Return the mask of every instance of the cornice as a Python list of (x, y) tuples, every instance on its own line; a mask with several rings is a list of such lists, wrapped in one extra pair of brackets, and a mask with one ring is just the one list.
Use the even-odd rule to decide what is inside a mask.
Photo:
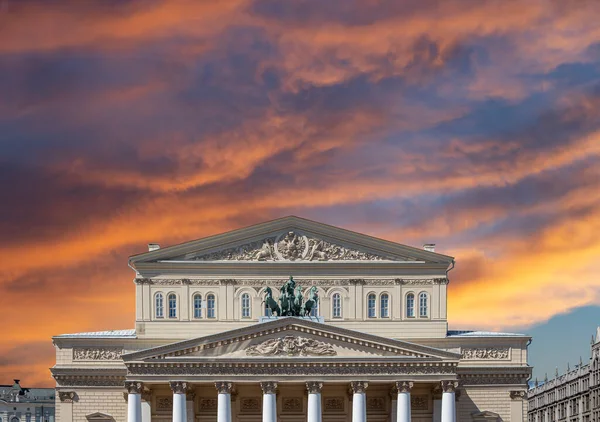
[[(443, 277), (435, 278), (404, 278), (392, 277), (390, 278), (366, 279), (344, 278), (331, 279), (323, 278), (308, 279), (296, 278), (297, 283), (300, 283), (305, 286), (314, 286), (329, 287), (358, 285), (381, 286), (410, 285), (423, 285), (448, 284), (448, 279)], [(270, 286), (282, 282), (281, 277), (267, 279), (245, 278), (230, 279), (232, 278), (171, 278), (167, 279), (151, 278), (138, 278), (134, 279), (134, 283), (140, 285), (175, 286), (177, 285), (212, 286), (229, 285), (259, 287)]]

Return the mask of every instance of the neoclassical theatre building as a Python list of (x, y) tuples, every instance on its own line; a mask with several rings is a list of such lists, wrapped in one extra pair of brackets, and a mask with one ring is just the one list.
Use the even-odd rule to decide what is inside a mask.
[[(165, 248), (150, 244), (147, 252), (129, 258), (129, 266), (135, 271), (136, 317), (134, 329), (57, 335), (53, 339), (56, 350), (56, 365), (51, 369), (56, 382), (56, 410), (58, 422), (82, 421), (267, 422), (332, 421), (340, 422), (475, 421), (524, 421), (527, 411), (526, 391), (532, 368), (527, 363), (527, 348), (530, 338), (520, 334), (448, 330), (447, 313), (448, 272), (454, 267), (454, 258), (434, 252), (433, 245), (415, 248), (292, 216)], [(303, 304), (301, 316), (279, 316), (268, 307), (282, 295), (286, 284), (295, 295), (290, 302)]]

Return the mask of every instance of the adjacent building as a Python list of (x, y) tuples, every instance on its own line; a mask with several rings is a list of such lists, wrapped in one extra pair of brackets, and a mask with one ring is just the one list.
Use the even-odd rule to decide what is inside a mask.
[(556, 375), (555, 379), (545, 380), (539, 385), (536, 380), (535, 386), (528, 391), (528, 422), (550, 422), (557, 421), (580, 422), (600, 422), (600, 327), (598, 327), (596, 338), (592, 337), (590, 361), (584, 365), (582, 361), (575, 368), (560, 376)]
[(54, 422), (55, 392), (54, 388), (25, 388), (20, 385), (20, 379), (15, 379), (13, 384), (7, 385), (0, 385), (0, 422)]
[[(522, 334), (448, 330), (447, 312), (448, 273), (456, 265), (453, 257), (434, 252), (434, 245), (415, 248), (292, 216), (165, 248), (150, 243), (147, 252), (129, 258), (129, 265), (135, 272), (135, 325), (132, 329), (57, 335), (53, 339), (56, 349), (56, 364), (51, 370), (56, 381), (58, 421), (78, 421), (273, 422), (319, 421), (386, 422), (524, 421), (526, 414), (526, 391), (532, 368), (527, 363), (527, 348), (530, 338)], [(306, 310), (306, 316), (279, 316), (271, 310), (283, 291), (294, 292), (293, 305)], [(316, 305), (309, 311), (304, 307), (310, 299)]]

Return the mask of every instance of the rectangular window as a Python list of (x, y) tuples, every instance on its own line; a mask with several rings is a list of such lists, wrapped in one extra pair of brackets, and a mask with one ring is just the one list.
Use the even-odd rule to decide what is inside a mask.
[(333, 295), (333, 299), (332, 314), (333, 318), (341, 318), (341, 294), (337, 293)]
[(409, 317), (413, 317), (415, 316), (414, 309), (414, 296), (412, 293), (407, 295), (406, 302), (406, 316)]
[(380, 300), (380, 317), (384, 318), (388, 318), (389, 316), (389, 296), (386, 294), (382, 294)]
[(371, 318), (375, 318), (376, 316), (376, 298), (374, 294), (368, 296), (368, 317)]

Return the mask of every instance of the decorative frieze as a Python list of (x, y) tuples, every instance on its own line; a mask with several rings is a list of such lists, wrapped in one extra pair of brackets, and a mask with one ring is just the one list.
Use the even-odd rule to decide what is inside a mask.
[(366, 403), (366, 407), (368, 411), (384, 411), (386, 410), (385, 405), (385, 398), (383, 397), (368, 397), (367, 395)]
[(366, 393), (366, 390), (368, 386), (368, 382), (366, 381), (352, 381), (350, 384), (350, 388), (352, 392), (352, 393), (357, 394), (362, 393)]
[(59, 400), (62, 402), (68, 403), (72, 403), (76, 398), (77, 396), (75, 392), (73, 391), (60, 391), (58, 392)]
[(429, 397), (426, 395), (411, 395), (410, 400), (411, 398), (411, 409), (417, 411), (425, 411), (429, 410)]
[(282, 400), (282, 412), (287, 413), (299, 413), (303, 411), (303, 399), (300, 397), (284, 397)]
[(126, 376), (100, 375), (61, 375), (55, 374), (54, 377), (59, 387), (122, 387)]
[(344, 412), (344, 408), (345, 400), (343, 397), (325, 397), (323, 400), (323, 406), (325, 411), (328, 412)]
[(201, 398), (199, 402), (199, 407), (201, 411), (212, 411), (217, 410), (218, 403), (217, 399), (209, 398)]
[(527, 385), (527, 381), (529, 377), (529, 374), (460, 374), (461, 385)]
[(73, 360), (120, 360), (123, 350), (122, 348), (106, 347), (96, 348), (89, 347), (85, 348), (73, 348)]
[(246, 350), (246, 355), (251, 356), (333, 356), (338, 354), (331, 345), (318, 340), (301, 337), (291, 336), (287, 336), (280, 338), (275, 338), (267, 340), (257, 345), (250, 346)]
[(240, 399), (240, 411), (243, 413), (255, 413), (261, 411), (261, 399), (258, 397), (244, 397)]
[[(354, 285), (377, 286), (412, 285), (422, 285), (447, 284), (447, 278), (414, 279), (392, 278), (366, 279), (304, 279), (296, 278), (297, 283), (305, 287), (316, 286), (325, 288), (330, 287), (341, 287)], [(142, 284), (168, 286), (187, 285), (207, 287), (211, 287), (223, 285), (230, 285), (256, 287), (260, 288), (278, 284), (281, 280), (263, 279), (190, 279), (186, 278), (180, 279), (161, 279), (135, 278), (135, 284)]]
[(509, 348), (503, 347), (489, 347), (487, 348), (461, 348), (461, 358), (467, 360), (509, 360)]
[(159, 411), (172, 411), (173, 407), (173, 400), (172, 396), (157, 396), (156, 399), (156, 410)]

